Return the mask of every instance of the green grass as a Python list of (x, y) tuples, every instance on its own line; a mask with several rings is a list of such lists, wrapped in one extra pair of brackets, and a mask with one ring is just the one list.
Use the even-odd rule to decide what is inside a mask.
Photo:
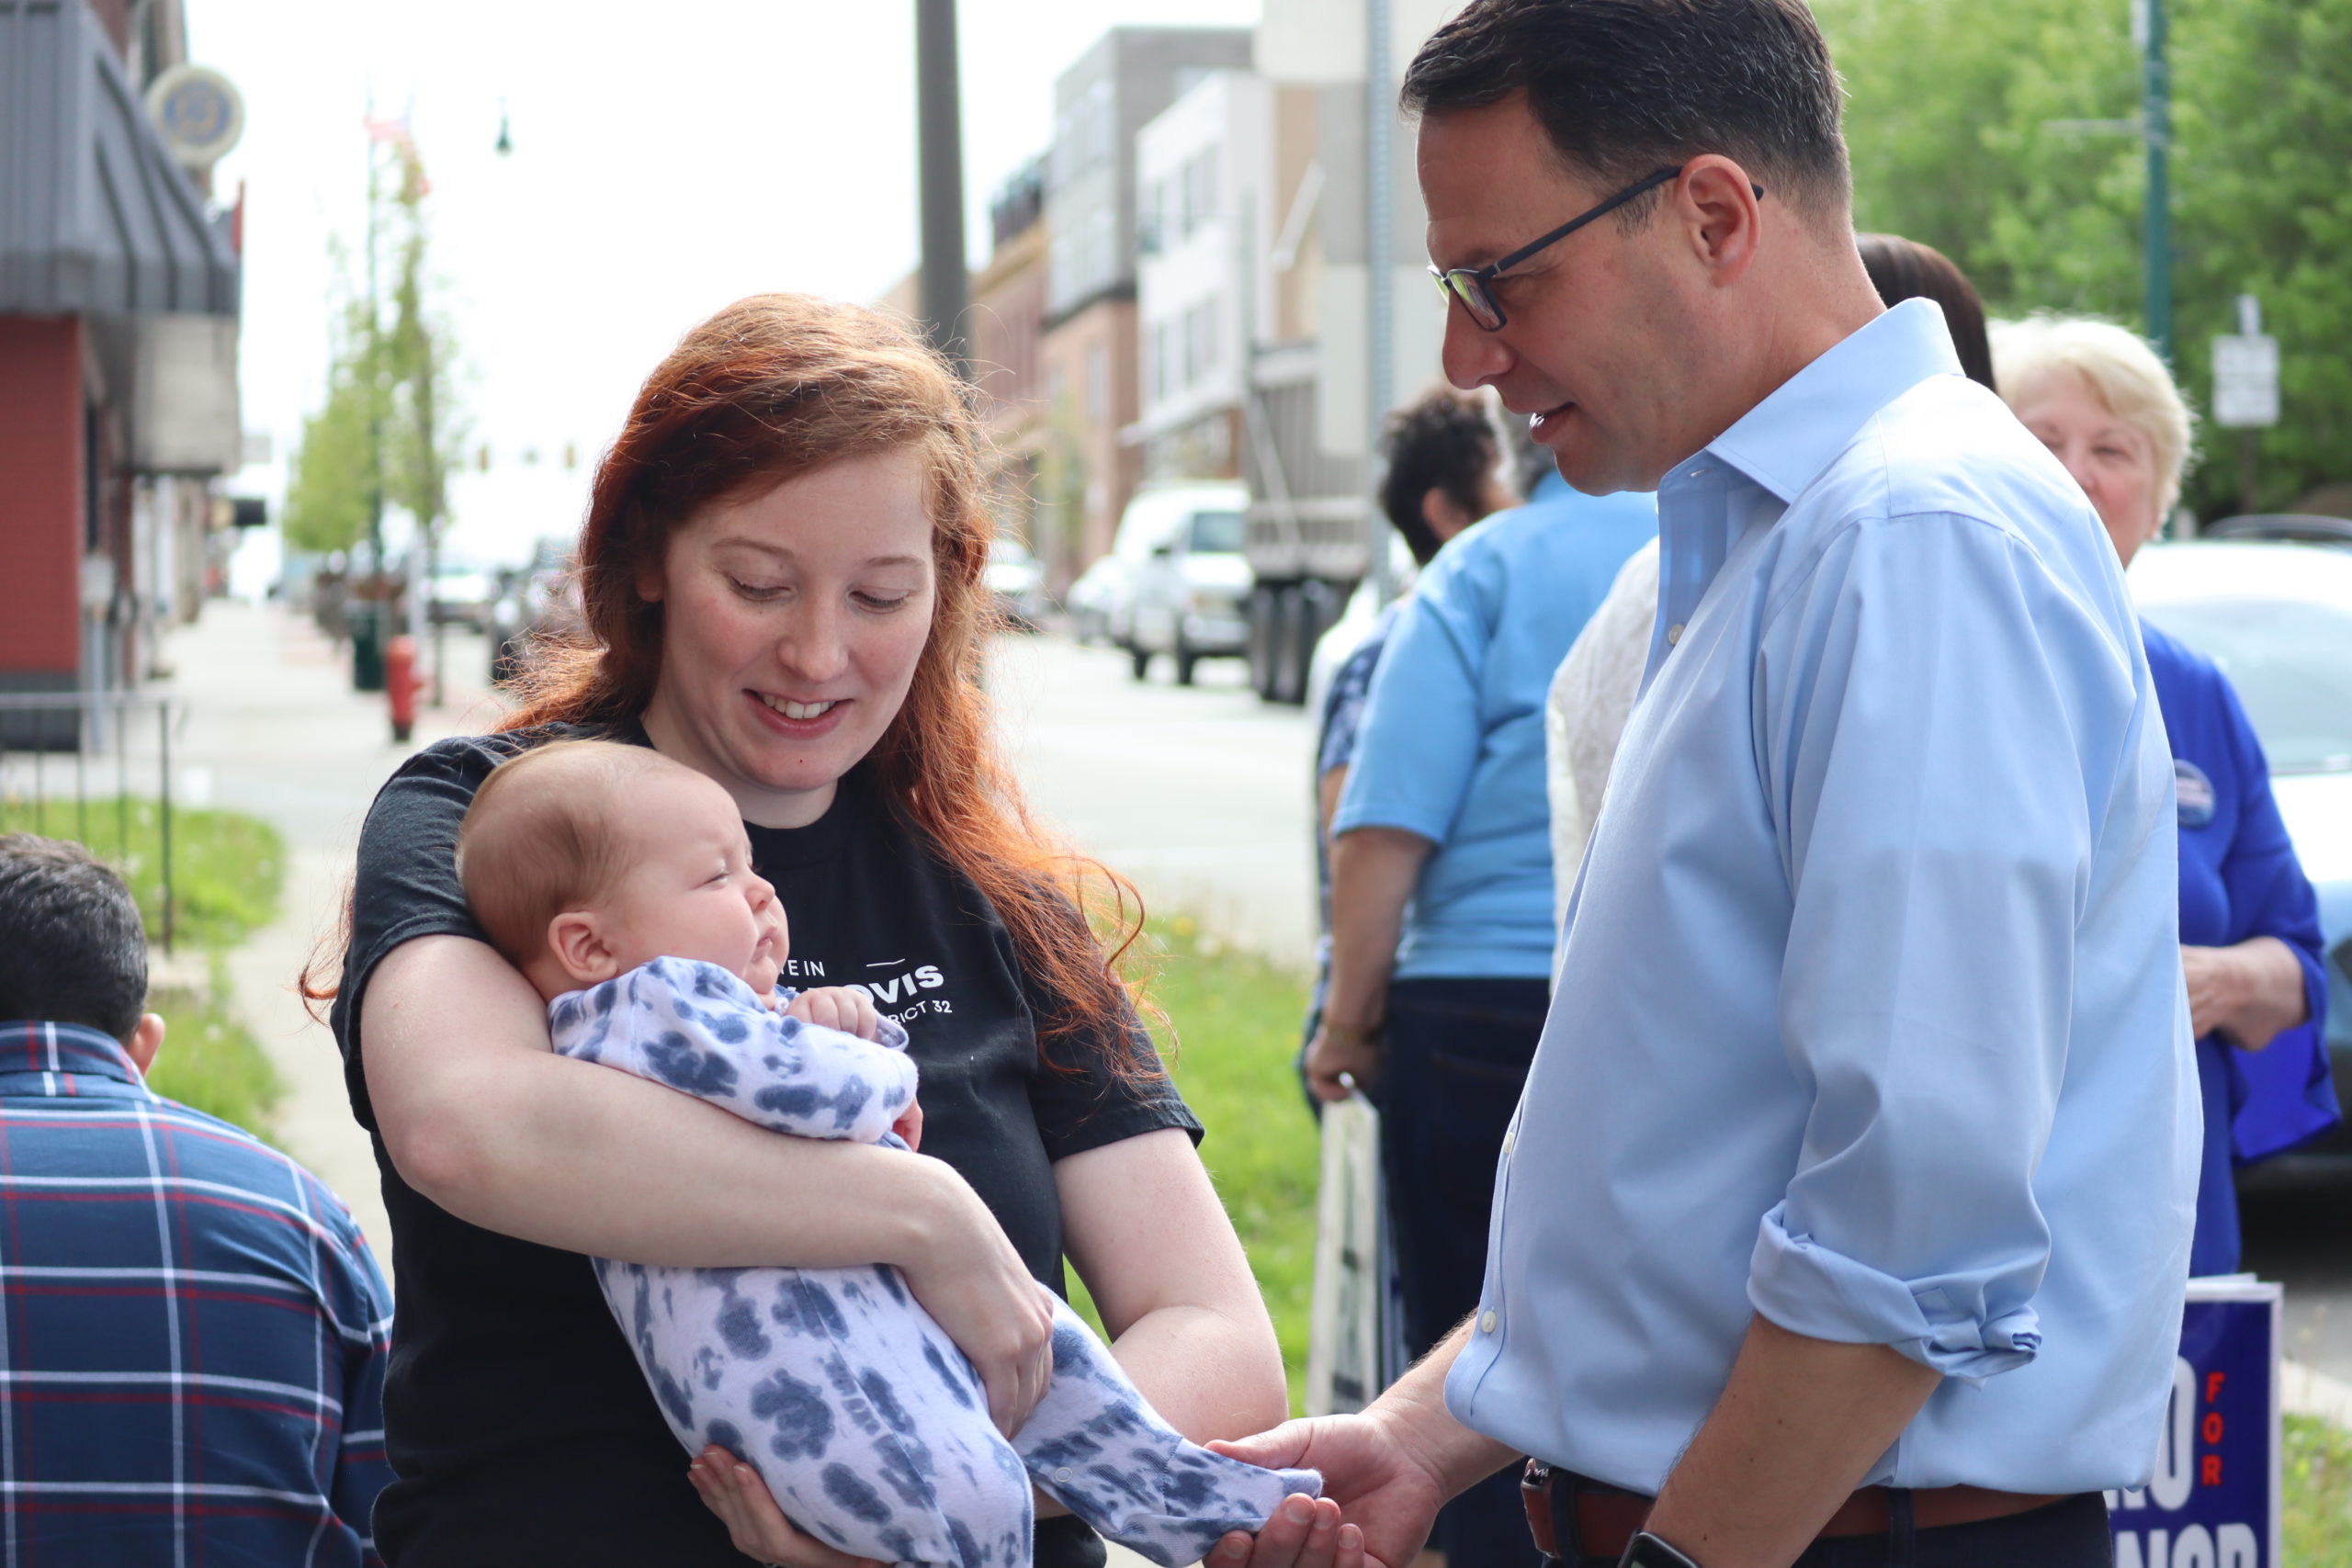
[[(1301, 1407), (1313, 1265), (1319, 1139), (1292, 1067), (1307, 995), (1306, 981), (1256, 955), (1216, 947), (1184, 916), (1152, 920), (1146, 938), (1154, 967), (1149, 992), (1172, 1024), (1174, 1079), (1207, 1131), (1200, 1151), (1235, 1225), (1271, 1311), (1282, 1347), (1294, 1411)], [(1091, 1318), (1092, 1307), (1073, 1280), (1073, 1299)], [(1170, 1050), (1170, 1028), (1154, 1028), (1163, 1053)]]
[(156, 1093), (203, 1111), (266, 1138), (284, 1086), (265, 1051), (225, 1006), (226, 980), (216, 959), (213, 989), (208, 994), (178, 988), (157, 988), (150, 992), (148, 1008), (166, 1019), (166, 1036), (148, 1081)]
[[(282, 839), (268, 823), (237, 811), (182, 808), (173, 812), (175, 943), (205, 952), (224, 952), (275, 918), (287, 861)], [(82, 842), (124, 876), (139, 901), (152, 941), (160, 945), (164, 935), (161, 812), (153, 799), (107, 796), (78, 807), (70, 800), (0, 799), (0, 832), (25, 831)]]
[(2285, 1420), (2284, 1457), (2283, 1561), (2296, 1568), (2352, 1568), (2352, 1433), (2315, 1417), (2288, 1416)]
[[(209, 960), (209, 985), (202, 989), (159, 986), (150, 994), (149, 1009), (164, 1016), (168, 1031), (151, 1081), (156, 1092), (266, 1135), (283, 1088), (266, 1053), (229, 1011), (224, 954), (276, 917), (285, 877), (286, 852), (277, 829), (256, 818), (234, 811), (175, 809), (172, 821), (175, 950), (200, 953)], [(161, 812), (153, 799), (106, 797), (77, 807), (71, 802), (0, 799), (0, 832), (27, 831), (83, 842), (125, 878), (140, 906), (152, 942), (159, 945), (164, 933)]]

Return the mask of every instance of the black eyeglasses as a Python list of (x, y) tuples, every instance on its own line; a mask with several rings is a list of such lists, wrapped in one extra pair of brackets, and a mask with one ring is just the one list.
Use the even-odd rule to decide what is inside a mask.
[[(1680, 176), (1681, 166), (1659, 169), (1532, 242), (1494, 262), (1476, 268), (1441, 269), (1433, 265), (1427, 269), (1449, 301), (1458, 300), (1476, 325), (1489, 333), (1502, 329), (1508, 319), (1490, 288), (1499, 276), (1585, 226), (1657, 187)], [(1758, 200), (1765, 195), (1761, 186), (1750, 184)]]

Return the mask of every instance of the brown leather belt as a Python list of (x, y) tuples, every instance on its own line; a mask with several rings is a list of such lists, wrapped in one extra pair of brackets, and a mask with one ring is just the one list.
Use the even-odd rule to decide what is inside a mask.
[[(1578, 1477), (1530, 1460), (1520, 1487), (1535, 1545), (1548, 1560), (1573, 1562), (1578, 1556), (1613, 1559), (1622, 1555), (1632, 1537), (1643, 1528), (1655, 1499)], [(2021, 1495), (1964, 1485), (1912, 1491), (1914, 1524), (1918, 1529), (1949, 1527), (2011, 1516), (2062, 1501), (2062, 1495)], [(1886, 1487), (1867, 1487), (1849, 1495), (1819, 1533), (1823, 1537), (1886, 1535), (1893, 1522)]]

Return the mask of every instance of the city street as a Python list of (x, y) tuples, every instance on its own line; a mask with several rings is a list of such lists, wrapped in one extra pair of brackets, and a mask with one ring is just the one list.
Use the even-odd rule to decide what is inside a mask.
[[(990, 673), (1012, 762), (1038, 813), (1077, 846), (1135, 879), (1152, 910), (1190, 913), (1220, 937), (1303, 966), (1312, 947), (1312, 860), (1307, 842), (1312, 726), (1299, 710), (1261, 705), (1243, 683), (1238, 663), (1204, 662), (1198, 687), (1175, 687), (1163, 660), (1145, 683), (1132, 681), (1125, 654), (1044, 635), (1003, 638)], [(349, 1115), (337, 1051), (295, 995), (294, 979), (320, 937), (335, 929), (357, 831), (373, 792), (406, 751), (390, 741), (381, 698), (351, 694), (345, 664), (307, 622), (279, 609), (219, 601), (172, 642), (173, 689), (191, 705), (176, 770), (183, 798), (254, 812), (276, 824), (288, 840), (289, 870), (283, 916), (230, 960), (236, 1006), (289, 1085), (277, 1129), (279, 1141), (342, 1192), (379, 1247), (388, 1242), (370, 1149)], [(2248, 1269), (2287, 1283), (2288, 1353), (2335, 1384), (2290, 1386), (2290, 1403), (2325, 1403), (2352, 1418), (2352, 1269), (2340, 1241), (2352, 1213), (2350, 1194), (2270, 1201), (2248, 1207)], [(486, 727), (496, 709), (481, 687), (482, 644), (453, 629), (451, 705), (423, 713), (415, 744)]]

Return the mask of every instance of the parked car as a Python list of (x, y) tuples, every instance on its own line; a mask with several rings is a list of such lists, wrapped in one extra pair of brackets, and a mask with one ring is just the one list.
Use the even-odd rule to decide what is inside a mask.
[(1012, 629), (1033, 631), (1047, 608), (1044, 569), (1020, 539), (999, 535), (991, 543), (988, 561), (983, 570), (983, 582), (997, 611)]
[(2200, 527), (2198, 536), (2200, 539), (2289, 541), (2352, 548), (2352, 519), (2313, 514), (2281, 513), (2234, 515)]
[(1112, 629), (1114, 613), (1124, 618), (1129, 587), (1126, 564), (1114, 550), (1098, 558), (1071, 585), (1063, 601), (1072, 618), (1074, 635), (1082, 645), (1114, 640)]
[(429, 624), (464, 625), (478, 632), (487, 632), (492, 623), (493, 607), (500, 592), (492, 572), (476, 564), (444, 557), (437, 564), (427, 600), (427, 614)]
[(506, 587), (493, 606), (489, 627), (493, 641), (492, 677), (494, 683), (510, 683), (520, 671), (536, 639), (565, 636), (584, 629), (585, 620), (578, 589), (569, 571), (569, 545), (562, 540), (542, 539), (526, 563), (505, 572)]
[(1174, 660), (1178, 683), (1192, 684), (1201, 658), (1248, 656), (1247, 605), (1254, 578), (1242, 552), (1248, 491), (1238, 482), (1204, 482), (1148, 488), (1136, 493), (1122, 519), (1114, 551), (1125, 560), (1129, 582), (1124, 632), (1114, 615), (1112, 633), (1130, 652), (1136, 679), (1144, 679), (1154, 655), (1167, 652)]
[[(2143, 547), (2130, 570), (2129, 581), (2143, 617), (2217, 663), (2235, 687), (2267, 756), (2275, 797), (2302, 867), (2316, 890), (2327, 963), (2326, 1043), (2339, 1095), (2352, 1080), (2352, 552), (2306, 543), (2199, 541)], [(2241, 1182), (2245, 1191), (2318, 1181), (2352, 1183), (2352, 1129), (2342, 1128), (2248, 1168)]]

